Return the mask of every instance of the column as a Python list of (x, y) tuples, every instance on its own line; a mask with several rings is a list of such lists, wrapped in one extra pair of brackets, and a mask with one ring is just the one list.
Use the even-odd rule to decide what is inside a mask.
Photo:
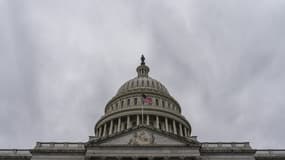
[(179, 131), (180, 129), (179, 133), (180, 131), (180, 136), (183, 136), (182, 125), (183, 124), (179, 123)]
[(130, 127), (130, 116), (127, 116), (127, 129), (131, 128)]
[(121, 128), (121, 117), (119, 117), (118, 120), (118, 126), (117, 124), (118, 128), (117, 126), (117, 132), (120, 132)]
[(139, 124), (139, 115), (137, 115), (137, 127)]
[(174, 119), (173, 122), (173, 130), (174, 134), (177, 134), (176, 125), (176, 123)]
[(168, 123), (168, 119), (169, 118), (165, 117), (165, 124), (166, 132), (169, 132)]
[(101, 137), (102, 131), (102, 126), (99, 127), (99, 132), (97, 137)]
[(105, 122), (103, 132), (103, 137), (106, 136), (106, 130), (107, 124)]
[(110, 125), (109, 131), (109, 135), (111, 135), (113, 131), (113, 120), (111, 120)]
[(147, 125), (149, 125), (149, 115), (147, 115)]
[(160, 117), (156, 116), (156, 128), (159, 129), (159, 118)]
[(185, 126), (184, 127), (184, 136), (187, 137), (187, 130)]

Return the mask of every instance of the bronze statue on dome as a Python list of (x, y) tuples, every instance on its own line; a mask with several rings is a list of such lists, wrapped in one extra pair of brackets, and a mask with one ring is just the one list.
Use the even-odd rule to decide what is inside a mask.
[(142, 53), (141, 60), (141, 65), (145, 65), (145, 58), (143, 54)]

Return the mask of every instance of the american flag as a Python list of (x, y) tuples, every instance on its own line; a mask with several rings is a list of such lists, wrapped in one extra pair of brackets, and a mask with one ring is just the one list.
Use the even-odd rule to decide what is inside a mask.
[(147, 96), (144, 94), (142, 95), (143, 99), (143, 104), (152, 104), (152, 98), (148, 96)]

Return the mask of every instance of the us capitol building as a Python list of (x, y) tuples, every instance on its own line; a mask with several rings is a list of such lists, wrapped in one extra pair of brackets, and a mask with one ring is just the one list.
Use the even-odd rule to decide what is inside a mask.
[(105, 113), (96, 124), (94, 129), (95, 135), (89, 137), (88, 142), (37, 142), (33, 149), (20, 150), (14, 149), (0, 149), (0, 160), (96, 160), (256, 160), (285, 160), (285, 150), (263, 150), (253, 149), (248, 142), (199, 142), (195, 136), (191, 136), (191, 126), (185, 117), (181, 114), (182, 108), (176, 100), (171, 95), (163, 84), (149, 76), (149, 68), (145, 63), (145, 59), (142, 55), (140, 65), (136, 68), (137, 76), (123, 84), (119, 89), (116, 94), (105, 106)]

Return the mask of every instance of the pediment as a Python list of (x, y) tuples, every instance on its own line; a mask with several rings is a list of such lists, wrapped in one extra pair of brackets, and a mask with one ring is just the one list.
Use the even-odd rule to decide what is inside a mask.
[(113, 145), (131, 145), (142, 146), (157, 145), (162, 146), (160, 145), (172, 146), (170, 145), (177, 146), (193, 144), (197, 144), (199, 143), (189, 138), (181, 137), (169, 133), (163, 132), (161, 132), (157, 130), (149, 128), (142, 126), (144, 127), (139, 127), (134, 129), (128, 130), (128, 131), (100, 139), (94, 141), (89, 143), (100, 145), (108, 145), (106, 146)]

